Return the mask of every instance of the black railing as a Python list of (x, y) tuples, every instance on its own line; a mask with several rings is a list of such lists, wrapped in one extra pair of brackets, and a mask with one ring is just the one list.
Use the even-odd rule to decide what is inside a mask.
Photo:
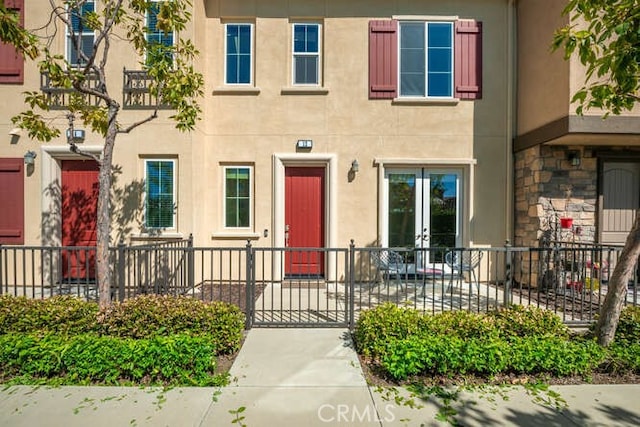
[[(247, 326), (271, 325), (338, 326), (352, 325), (361, 310), (388, 303), (412, 307), (426, 313), (454, 310), (481, 312), (512, 304), (531, 305), (556, 312), (567, 323), (584, 323), (593, 321), (604, 299), (612, 270), (618, 261), (621, 248), (605, 246), (557, 246), (546, 248), (501, 247), (497, 248), (450, 248), (417, 249), (368, 247), (330, 248), (259, 248), (251, 245), (223, 248), (194, 247), (191, 239), (185, 240), (147, 242), (131, 245), (121, 244), (109, 250), (113, 281), (111, 292), (113, 299), (122, 300), (142, 294), (183, 295), (207, 301), (225, 301), (239, 306), (247, 315)], [(0, 293), (35, 298), (45, 298), (55, 295), (68, 294), (87, 299), (98, 299), (95, 273), (95, 247), (52, 247), (0, 246)], [(626, 304), (639, 305), (638, 278), (637, 273), (628, 284)]]
[(159, 108), (164, 109), (169, 108), (167, 104), (163, 102), (151, 93), (151, 88), (153, 84), (153, 78), (148, 74), (146, 70), (131, 70), (123, 69), (123, 108), (134, 109), (152, 109)]
[[(100, 104), (101, 100), (97, 97), (80, 93), (73, 88), (62, 88), (54, 85), (48, 72), (43, 72), (40, 76), (40, 87), (42, 92), (46, 95), (49, 107), (55, 110), (65, 109), (69, 107), (73, 96), (80, 96), (87, 104), (96, 106)], [(88, 88), (98, 90), (100, 82), (96, 73), (90, 73), (85, 76), (86, 80), (82, 83)]]

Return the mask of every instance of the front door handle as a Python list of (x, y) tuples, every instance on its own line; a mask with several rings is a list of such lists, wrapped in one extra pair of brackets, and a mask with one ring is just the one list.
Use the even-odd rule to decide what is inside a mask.
[(417, 234), (416, 236), (416, 240), (420, 240), (425, 241), (429, 240), (429, 237), (428, 233), (427, 228), (424, 228), (421, 234)]

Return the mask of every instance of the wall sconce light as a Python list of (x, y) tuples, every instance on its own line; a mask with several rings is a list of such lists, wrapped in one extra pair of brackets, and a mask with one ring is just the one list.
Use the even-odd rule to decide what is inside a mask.
[(36, 152), (29, 150), (24, 155), (24, 161), (25, 165), (30, 166), (34, 165), (35, 161), (35, 159), (37, 156)]
[(296, 146), (299, 149), (311, 149), (313, 146), (313, 141), (311, 140), (304, 140), (300, 139), (302, 140), (298, 140)]
[(357, 160), (358, 159), (354, 159), (351, 164), (351, 170), (354, 174), (355, 173), (359, 172), (359, 164)]
[(66, 133), (67, 139), (68, 141), (76, 143), (80, 143), (84, 142), (85, 138), (85, 130), (83, 129), (67, 129)]
[(9, 135), (13, 137), (17, 137), (21, 135), (21, 129), (17, 127), (15, 127), (9, 131)]
[(581, 152), (577, 151), (573, 150), (574, 151), (568, 151), (567, 154), (567, 159), (573, 167), (574, 166), (579, 166), (581, 162), (580, 153)]

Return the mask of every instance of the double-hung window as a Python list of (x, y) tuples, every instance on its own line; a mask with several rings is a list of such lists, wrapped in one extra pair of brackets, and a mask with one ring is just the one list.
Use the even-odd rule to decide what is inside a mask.
[(172, 31), (166, 32), (158, 28), (157, 24), (159, 15), (164, 1), (153, 1), (146, 18), (146, 23), (147, 29), (146, 38), (152, 51), (162, 51), (165, 55), (170, 51), (167, 49), (172, 47), (174, 43), (174, 35)]
[(250, 228), (252, 224), (251, 204), (252, 192), (252, 171), (251, 167), (245, 166), (226, 166), (224, 169), (224, 181), (225, 189), (224, 200), (225, 228)]
[(453, 32), (453, 22), (420, 22), (412, 21), (410, 22), (400, 22), (399, 52), (400, 60), (399, 97), (419, 97), (423, 98), (436, 97), (453, 98), (453, 64), (454, 57)]
[(321, 48), (321, 25), (317, 23), (295, 23), (293, 26), (293, 43), (292, 50), (293, 58), (292, 62), (293, 70), (293, 85), (320, 85), (321, 58), (320, 54)]
[(95, 12), (95, 6), (94, 1), (85, 1), (79, 7), (69, 9), (68, 14), (69, 24), (67, 27), (67, 59), (71, 66), (77, 67), (86, 64), (87, 59), (93, 55), (93, 49), (95, 34), (94, 30), (90, 29), (87, 22), (87, 14)]
[(176, 174), (175, 167), (176, 161), (171, 159), (145, 159), (145, 186), (146, 190), (145, 211), (145, 226), (149, 229), (155, 229), (159, 228), (170, 229), (175, 228), (175, 180)]
[(248, 85), (252, 84), (252, 78), (253, 60), (252, 56), (253, 42), (253, 25), (245, 23), (227, 23), (225, 26), (225, 84), (241, 84)]

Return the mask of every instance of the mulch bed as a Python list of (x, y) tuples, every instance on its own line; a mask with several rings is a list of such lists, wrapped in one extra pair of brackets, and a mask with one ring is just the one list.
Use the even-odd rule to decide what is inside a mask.
[[(199, 294), (194, 295), (198, 298), (209, 302), (216, 301), (230, 303), (236, 305), (246, 314), (247, 290), (247, 286), (245, 285), (234, 283), (225, 283), (208, 281), (202, 283), (197, 287)], [(256, 283), (255, 289), (254, 302), (261, 296), (266, 286), (264, 283)]]
[(520, 288), (514, 287), (512, 290), (514, 296), (513, 301), (517, 303), (517, 295), (532, 302), (537, 302), (543, 308), (551, 309), (559, 313), (562, 312), (566, 317), (571, 317), (575, 320), (592, 320), (599, 311), (599, 305), (604, 299), (604, 295), (575, 292), (559, 293), (551, 290), (547, 291), (543, 291), (536, 288)]

